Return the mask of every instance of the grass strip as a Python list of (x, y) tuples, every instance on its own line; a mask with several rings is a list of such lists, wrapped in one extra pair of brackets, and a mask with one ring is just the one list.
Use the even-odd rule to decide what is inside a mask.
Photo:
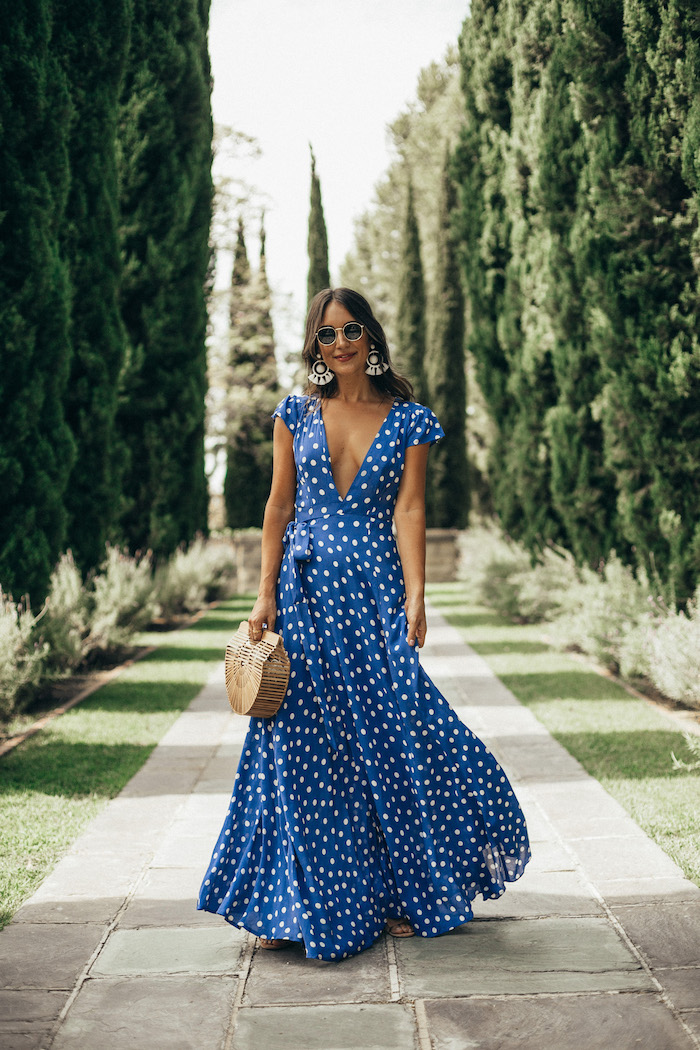
[(645, 701), (630, 696), (616, 681), (605, 678), (548, 644), (542, 639), (542, 625), (514, 625), (481, 604), (468, 582), (437, 584), (425, 588), (428, 598), (514, 694), (546, 728), (618, 802), (683, 871), (687, 877), (700, 885), (700, 772), (674, 771), (670, 752), (689, 758), (682, 731)]
[(94, 816), (115, 796), (141, 767), (170, 726), (201, 690), (217, 662), (222, 661), (227, 641), (251, 608), (251, 597), (238, 596), (211, 609), (193, 626), (170, 633), (145, 632), (134, 639), (137, 645), (157, 645), (157, 650), (125, 670), (121, 675), (0, 759), (0, 928), (6, 924), (23, 901), (29, 897)]

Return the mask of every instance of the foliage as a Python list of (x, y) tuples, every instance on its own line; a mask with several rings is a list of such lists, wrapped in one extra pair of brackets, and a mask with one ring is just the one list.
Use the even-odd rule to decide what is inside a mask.
[(92, 579), (90, 607), (90, 626), (87, 644), (89, 649), (103, 651), (118, 649), (128, 643), (135, 631), (142, 629), (152, 620), (157, 608), (153, 592), (151, 556), (131, 557), (117, 547), (108, 545), (106, 558), (99, 572)]
[(150, 555), (132, 557), (117, 547), (108, 545), (101, 569), (90, 573), (85, 582), (70, 551), (63, 555), (52, 572), (47, 600), (40, 614), (34, 618), (26, 602), (16, 605), (0, 591), (0, 723), (6, 722), (33, 699), (38, 686), (71, 673), (89, 661), (91, 653), (118, 652), (158, 614), (168, 620), (199, 609), (212, 601), (230, 597), (235, 586), (236, 568), (234, 549), (228, 541), (209, 541), (200, 536), (188, 547), (183, 546), (168, 560), (161, 563), (153, 574)]
[(77, 453), (64, 499), (68, 517), (67, 541), (84, 572), (101, 561), (106, 541), (115, 537), (121, 506), (120, 452), (117, 441), (116, 422), (118, 384), (126, 353), (126, 337), (120, 313), (119, 296), (121, 265), (118, 236), (118, 197), (116, 151), (119, 98), (128, 46), (133, 0), (79, 0), (63, 7), (55, 23), (55, 43), (70, 89), (71, 119), (68, 146), (71, 178), (61, 240), (72, 289), (70, 336), (72, 347), (71, 373), (64, 400), (67, 421), (75, 439)]
[(567, 608), (554, 627), (552, 633), (559, 642), (590, 654), (607, 667), (617, 671), (624, 661), (627, 674), (644, 673), (647, 667), (633, 667), (631, 658), (633, 651), (641, 656), (643, 650), (639, 646), (637, 632), (650, 629), (660, 612), (644, 572), (636, 573), (613, 552), (598, 573), (584, 567), (581, 572), (581, 582), (572, 589), (568, 597)]
[(15, 711), (19, 710), (31, 700), (43, 670), (46, 647), (33, 641), (33, 632), (36, 621), (27, 603), (15, 603), (0, 590), (0, 721), (5, 720)]
[(425, 362), (426, 358), (426, 296), (424, 284), (419, 230), (413, 202), (413, 189), (409, 179), (406, 197), (406, 207), (399, 275), (398, 308), (395, 357), (398, 370), (407, 375), (413, 385), (415, 402), (428, 404), (428, 392)]
[(509, 619), (522, 623), (540, 622), (553, 619), (565, 608), (572, 588), (578, 581), (572, 557), (562, 550), (544, 549), (539, 560), (533, 564), (531, 556), (521, 547), (504, 541), (494, 543), (492, 539), (492, 554), (484, 563), (481, 572), (480, 594), (484, 603)]
[(667, 696), (700, 710), (700, 587), (688, 605), (687, 614), (683, 611), (670, 615), (661, 622), (653, 633), (651, 640), (650, 676), (655, 685)]
[(0, 46), (0, 355), (0, 578), (4, 587), (17, 595), (29, 593), (36, 608), (44, 600), (52, 567), (64, 545), (66, 530), (65, 492), (74, 455), (73, 439), (65, 419), (64, 398), (70, 365), (69, 319), (70, 287), (65, 262), (61, 255), (60, 238), (69, 185), (68, 145), (70, 106), (67, 82), (52, 40), (53, 6), (48, 0), (20, 1), (4, 14)]
[(311, 183), (307, 249), (308, 247), (309, 268), (307, 278), (307, 308), (314, 296), (320, 291), (330, 286), (330, 277), (328, 261), (328, 251), (327, 234), (322, 203), (320, 181), (316, 171), (315, 156), (311, 148)]
[(143, 6), (127, 0), (95, 4), (80, 0), (60, 10), (48, 0), (21, 1), (4, 20), (0, 54), (0, 138), (3, 160), (0, 172), (0, 491), (0, 580), (16, 594), (30, 593), (35, 608), (46, 598), (52, 565), (68, 544), (83, 571), (99, 562), (106, 541), (127, 538), (135, 549), (151, 545), (162, 555), (206, 526), (207, 501), (203, 464), (206, 304), (211, 277), (208, 235), (211, 206), (211, 156), (210, 73), (206, 42), (209, 0), (162, 0)]
[(210, 102), (211, 80), (207, 46), (208, 0), (155, 0), (135, 7), (129, 54), (122, 92), (118, 151), (123, 272), (120, 301), (130, 346), (122, 383), (118, 426), (125, 453), (123, 532), (130, 549), (152, 549), (160, 559), (207, 527), (207, 502), (204, 469), (204, 403), (206, 388), (206, 358), (207, 298), (211, 280), (209, 234), (212, 203), (211, 156), (212, 128)]
[(689, 763), (681, 759), (678, 759), (674, 752), (671, 753), (673, 766), (674, 770), (689, 772), (700, 770), (700, 738), (693, 736), (686, 732), (684, 738), (686, 745), (695, 761)]
[(223, 393), (227, 471), (224, 486), (227, 525), (231, 528), (257, 526), (261, 524), (272, 476), (272, 430), (270, 417), (279, 397), (274, 336), (271, 315), (271, 299), (265, 264), (265, 231), (261, 229), (261, 253), (257, 274), (251, 276), (245, 241), (243, 221), (239, 218), (230, 295), (230, 337), (229, 360), (220, 381)]
[(179, 548), (167, 563), (156, 570), (155, 579), (155, 598), (162, 615), (167, 618), (184, 613), (190, 613), (202, 608), (207, 602), (230, 596), (236, 574), (236, 568), (233, 549), (228, 542), (216, 543), (199, 537), (188, 547)]
[(563, 550), (545, 549), (535, 562), (523, 546), (506, 538), (492, 527), (476, 526), (466, 531), (462, 543), (462, 576), (473, 583), (481, 601), (507, 619), (517, 623), (548, 623), (547, 633), (559, 646), (583, 652), (630, 680), (650, 683), (668, 698), (700, 709), (700, 588), (685, 610), (677, 611), (668, 605), (656, 581), (651, 585), (643, 570), (634, 571), (613, 553), (598, 571), (576, 566), (572, 556)]
[(430, 403), (444, 430), (445, 436), (432, 451), (430, 461), (427, 512), (428, 526), (463, 528), (467, 525), (469, 505), (469, 478), (465, 430), (467, 401), (464, 323), (464, 303), (452, 224), (452, 216), (456, 207), (455, 187), (450, 174), (450, 154), (446, 151), (442, 176), (439, 213), (437, 272), (433, 313), (434, 321), (429, 342), (430, 350), (427, 356)]
[(49, 593), (36, 631), (46, 648), (46, 669), (49, 676), (61, 675), (73, 671), (89, 652), (88, 636), (91, 607), (90, 595), (83, 585), (83, 579), (72, 555), (70, 550), (62, 555), (51, 576)]
[(460, 197), (458, 232), (468, 308), (468, 347), (476, 363), (476, 375), (497, 428), (489, 468), (494, 505), (504, 528), (534, 552), (552, 542), (567, 546), (580, 564), (594, 566), (614, 548), (626, 563), (656, 572), (681, 603), (691, 595), (700, 573), (700, 495), (696, 482), (700, 453), (700, 342), (698, 338), (698, 82), (700, 75), (700, 39), (696, 15), (687, 5), (639, 0), (602, 5), (538, 0), (528, 5), (474, 0), (459, 43), (466, 116), (454, 162)]

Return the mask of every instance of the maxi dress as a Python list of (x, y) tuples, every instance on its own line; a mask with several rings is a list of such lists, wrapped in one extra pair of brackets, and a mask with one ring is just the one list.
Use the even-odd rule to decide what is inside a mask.
[(404, 580), (391, 522), (408, 446), (438, 441), (444, 434), (433, 411), (415, 402), (394, 401), (344, 499), (335, 487), (319, 398), (289, 394), (275, 410), (292, 433), (297, 475), (295, 518), (287, 525), (277, 589), (277, 621), (291, 664), (288, 690), (275, 718), (251, 720), (242, 752), (229, 809), (200, 890), (199, 907), (259, 936), (302, 942), (308, 958), (341, 959), (365, 949), (382, 933), (388, 917), (406, 917), (420, 936), (435, 937), (471, 920), (474, 897), (496, 898), (522, 874), (530, 856), (526, 823), (508, 779), (487, 747), (462, 723), (420, 665), (417, 648), (407, 642)]

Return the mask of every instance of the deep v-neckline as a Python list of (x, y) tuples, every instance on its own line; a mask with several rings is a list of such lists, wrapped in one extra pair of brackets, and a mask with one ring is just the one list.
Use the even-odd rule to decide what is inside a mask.
[(388, 420), (395, 408), (398, 400), (394, 399), (389, 409), (366, 452), (363, 459), (344, 496), (341, 496), (334, 479), (332, 461), (326, 428), (322, 410), (322, 404), (320, 400), (318, 408), (325, 449), (328, 459), (328, 465), (331, 482), (341, 502), (345, 501), (361, 474), (369, 455), (380, 437)]

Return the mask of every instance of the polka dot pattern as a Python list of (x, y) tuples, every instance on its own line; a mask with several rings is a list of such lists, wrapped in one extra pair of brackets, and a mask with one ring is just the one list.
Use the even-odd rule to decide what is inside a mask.
[(342, 959), (370, 945), (382, 931), (388, 916), (407, 916), (419, 936), (434, 937), (471, 920), (474, 897), (497, 898), (522, 873), (531, 855), (525, 821), (507, 777), (489, 750), (459, 719), (419, 663), (418, 650), (407, 644), (404, 579), (391, 525), (407, 446), (438, 441), (444, 434), (435, 415), (423, 405), (396, 400), (343, 500), (335, 488), (319, 401), (312, 397), (289, 395), (274, 410), (292, 432), (297, 475), (296, 515), (286, 530), (277, 593), (278, 622), (291, 663), (289, 688), (275, 719), (252, 719), (235, 779), (231, 803), (201, 888), (198, 906), (260, 936), (303, 941), (308, 958)]

